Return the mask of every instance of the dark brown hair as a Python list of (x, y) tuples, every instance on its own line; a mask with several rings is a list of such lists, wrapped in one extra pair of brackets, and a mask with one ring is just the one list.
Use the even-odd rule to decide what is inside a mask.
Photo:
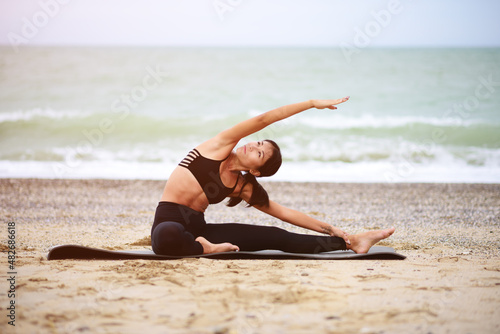
[(240, 196), (243, 189), (249, 182), (252, 186), (252, 194), (248, 203), (247, 207), (258, 205), (262, 205), (268, 207), (269, 205), (269, 198), (267, 193), (265, 189), (259, 184), (254, 175), (248, 173), (243, 174), (244, 182), (240, 191), (239, 197), (231, 197), (228, 202), (226, 206), (233, 207), (240, 203), (243, 200)]
[[(243, 174), (244, 182), (242, 186), (240, 192), (239, 196), (245, 187), (249, 183), (253, 185), (252, 194), (248, 203), (248, 207), (256, 205), (262, 205), (268, 207), (269, 205), (269, 197), (266, 191), (258, 182), (255, 176), (250, 173)], [(260, 174), (260, 177), (265, 177), (274, 175), (278, 170), (282, 163), (282, 158), (279, 146), (272, 140), (267, 139), (263, 141), (269, 142), (273, 147), (273, 152), (271, 156), (266, 162), (259, 170)], [(227, 206), (231, 207), (235, 206), (241, 202), (243, 198), (239, 197), (233, 197), (229, 199)]]
[(261, 168), (259, 168), (260, 176), (261, 177), (266, 177), (274, 175), (279, 169), (282, 163), (282, 157), (280, 149), (278, 145), (273, 141), (269, 139), (265, 139), (264, 141), (269, 142), (272, 146), (273, 147), (272, 154), (271, 156)]

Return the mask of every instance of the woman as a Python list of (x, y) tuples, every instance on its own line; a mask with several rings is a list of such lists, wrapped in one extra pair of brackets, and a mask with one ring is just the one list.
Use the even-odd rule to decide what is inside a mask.
[[(232, 151), (240, 140), (274, 123), (311, 108), (324, 109), (336, 109), (335, 105), (346, 102), (350, 97), (331, 100), (312, 100), (289, 105), (272, 110), (238, 124), (222, 132), (193, 149), (174, 170), (167, 182), (160, 202), (157, 208), (151, 232), (152, 248), (156, 254), (171, 255), (195, 255), (229, 251), (252, 251), (266, 249), (276, 249), (288, 252), (303, 253), (316, 253), (326, 251), (351, 249), (357, 253), (365, 253), (377, 242), (388, 237), (394, 232), (394, 228), (351, 235), (324, 222), (319, 221), (300, 212), (284, 207), (269, 199), (266, 192), (256, 180), (256, 177), (270, 176), (277, 172), (281, 164), (281, 154), (278, 146), (270, 140), (249, 143)], [(227, 197), (231, 198), (228, 205), (233, 206), (243, 200), (263, 212), (292, 224), (329, 235), (323, 236), (298, 234), (274, 227), (240, 224), (206, 224), (204, 217), (204, 212), (209, 204), (219, 203)]]

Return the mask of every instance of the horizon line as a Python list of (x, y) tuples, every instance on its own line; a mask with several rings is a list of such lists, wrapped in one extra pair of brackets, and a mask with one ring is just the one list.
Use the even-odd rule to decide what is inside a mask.
[[(32, 44), (18, 45), (17, 48), (44, 47), (100, 47), (104, 48), (119, 47), (127, 48), (131, 47), (148, 48), (242, 48), (269, 48), (267, 49), (276, 48), (305, 48), (338, 49), (493, 49), (500, 48), (500, 45), (384, 45), (368, 46), (360, 48), (354, 46), (350, 48), (337, 45), (265, 45), (267, 44), (259, 45), (233, 45), (219, 44), (215, 45), (199, 44), (167, 44), (163, 45), (157, 44), (103, 44), (99, 43), (95, 44), (85, 43), (74, 44), (62, 43), (34, 43)], [(0, 47), (12, 47), (12, 44), (0, 42)]]

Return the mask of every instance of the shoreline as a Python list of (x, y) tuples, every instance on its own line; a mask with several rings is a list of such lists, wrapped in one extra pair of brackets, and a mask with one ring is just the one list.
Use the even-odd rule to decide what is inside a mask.
[[(262, 182), (271, 198), (277, 202), (333, 224), (350, 233), (395, 226), (395, 234), (381, 243), (408, 257), (402, 261), (367, 260), (359, 261), (262, 260), (227, 260), (189, 259), (166, 261), (131, 260), (121, 261), (46, 260), (47, 251), (57, 244), (74, 244), (111, 249), (149, 249), (149, 234), (155, 209), (166, 181), (144, 180), (0, 179), (1, 212), (4, 222), (15, 222), (18, 272), (16, 284), (16, 329), (24, 332), (67, 333), (76, 331), (135, 332), (146, 329), (151, 333), (255, 333), (303, 333), (311, 330), (328, 333), (372, 333), (421, 332), (488, 333), (500, 331), (500, 237), (500, 184), (354, 183)], [(285, 223), (242, 205), (230, 209), (222, 203), (210, 206), (206, 212), (207, 222), (236, 222), (275, 226), (299, 233), (315, 233)], [(12, 333), (4, 315), (0, 327), (1, 333)], [(1, 238), (2, 251), (6, 250), (7, 223)], [(10, 299), (4, 292), (0, 297), (0, 305), (7, 305)]]
[[(500, 184), (500, 169), (491, 168), (486, 166), (472, 166), (432, 164), (422, 165), (409, 163), (403, 165), (404, 159), (397, 163), (382, 162), (334, 163), (328, 163), (315, 161), (303, 162), (287, 162), (277, 174), (270, 178), (265, 178), (264, 182), (272, 183), (279, 182), (353, 183), (442, 183), (465, 184)], [(59, 179), (78, 180), (126, 180), (130, 181), (139, 180), (166, 180), (177, 165), (177, 162), (148, 162), (136, 163), (119, 161), (109, 162), (90, 161), (86, 162), (76, 162), (71, 166), (61, 162), (47, 161), (26, 161), (22, 162), (8, 161), (0, 161), (0, 168), (3, 172), (2, 179), (42, 179), (55, 180)]]
[[(483, 182), (467, 181), (440, 182), (430, 181), (407, 181), (403, 182), (397, 181), (392, 182), (386, 181), (375, 181), (371, 182), (367, 181), (343, 181), (339, 180), (335, 181), (303, 181), (299, 180), (295, 181), (277, 179), (273, 176), (268, 178), (262, 178), (259, 180), (261, 184), (283, 183), (287, 184), (292, 183), (307, 184), (311, 183), (316, 184), (375, 184), (398, 185), (423, 184), (438, 184), (473, 185), (500, 185), (500, 181)], [(156, 182), (166, 182), (169, 178), (127, 178), (125, 177), (121, 178), (99, 177), (68, 177), (64, 178), (54, 177), (34, 177), (30, 176), (22, 177), (8, 177), (0, 176), (0, 180), (13, 180), (24, 181), (28, 180), (37, 181), (103, 181), (133, 182), (137, 181)]]

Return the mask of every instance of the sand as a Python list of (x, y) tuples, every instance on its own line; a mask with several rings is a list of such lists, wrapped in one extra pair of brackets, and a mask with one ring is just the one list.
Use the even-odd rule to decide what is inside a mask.
[[(155, 208), (165, 182), (160, 181), (57, 180), (0, 179), (2, 229), (0, 236), (2, 250), (7, 251), (8, 222), (15, 222), (16, 259), (15, 264), (15, 298), (9, 297), (7, 252), (3, 255), (0, 270), (2, 286), (0, 293), (0, 333), (500, 333), (500, 185), (460, 184), (379, 184), (265, 183), (271, 198), (280, 203), (331, 223), (351, 233), (394, 226), (397, 232), (381, 245), (393, 247), (408, 258), (402, 261), (380, 260), (225, 260), (191, 259), (163, 261), (131, 260), (122, 261), (46, 260), (46, 254), (52, 245), (75, 244), (113, 249), (149, 249), (149, 233)], [(242, 206), (231, 209), (219, 204), (209, 208), (205, 216), (209, 222), (237, 222), (279, 226), (291, 231), (315, 234)], [(8, 324), (8, 305), (15, 300), (15, 327)]]

